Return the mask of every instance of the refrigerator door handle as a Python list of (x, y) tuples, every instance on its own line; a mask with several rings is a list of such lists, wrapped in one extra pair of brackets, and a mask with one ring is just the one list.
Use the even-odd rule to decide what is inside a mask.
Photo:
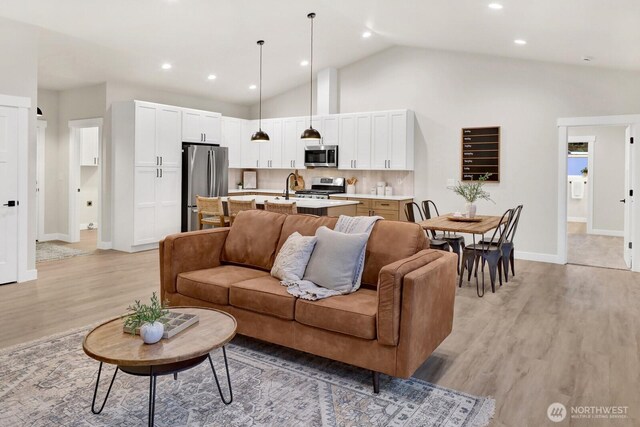
[(219, 192), (217, 186), (217, 182), (216, 178), (217, 172), (216, 167), (216, 163), (215, 150), (214, 152), (213, 150), (209, 152), (211, 157), (212, 171), (211, 177), (212, 183), (212, 189), (215, 193), (214, 195), (212, 192), (211, 196), (219, 196)]
[(208, 197), (212, 197), (214, 189), (213, 184), (214, 184), (215, 166), (213, 156), (213, 151), (208, 151)]

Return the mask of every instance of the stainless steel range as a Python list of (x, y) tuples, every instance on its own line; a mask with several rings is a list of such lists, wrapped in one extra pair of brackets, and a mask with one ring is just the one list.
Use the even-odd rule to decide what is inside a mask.
[(299, 190), (295, 192), (295, 197), (303, 198), (324, 199), (329, 199), (331, 194), (346, 193), (345, 178), (325, 177), (313, 177), (311, 183), (311, 188), (309, 189)]

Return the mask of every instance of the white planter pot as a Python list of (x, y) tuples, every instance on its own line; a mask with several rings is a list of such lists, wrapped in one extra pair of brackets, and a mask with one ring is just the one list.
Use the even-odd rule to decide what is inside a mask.
[(469, 218), (474, 218), (476, 214), (476, 205), (472, 203), (467, 203), (465, 207), (466, 207), (466, 216)]
[(146, 323), (140, 327), (140, 335), (143, 340), (146, 344), (153, 344), (158, 342), (162, 338), (164, 331), (164, 324), (158, 321), (157, 321), (152, 324)]

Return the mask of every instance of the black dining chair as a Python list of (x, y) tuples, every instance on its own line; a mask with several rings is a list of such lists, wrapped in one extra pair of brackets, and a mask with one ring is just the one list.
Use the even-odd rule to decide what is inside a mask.
[(488, 264), (490, 276), (492, 292), (495, 293), (495, 280), (497, 275), (501, 287), (502, 285), (503, 253), (503, 245), (507, 235), (507, 231), (512, 221), (514, 213), (514, 209), (508, 209), (501, 217), (500, 224), (505, 224), (505, 227), (496, 227), (490, 240), (466, 246), (463, 252), (462, 266), (463, 270), (460, 275), (459, 285), (461, 288), (464, 268), (468, 268), (468, 280), (470, 280), (475, 264), (475, 276), (481, 266), (483, 272), (485, 264)]
[[(420, 216), (420, 220), (424, 220), (424, 217), (422, 213), (418, 204), (414, 202), (410, 202), (405, 204), (404, 208), (406, 217), (409, 222), (416, 222), (415, 209), (416, 207)], [(448, 243), (444, 240), (430, 239), (430, 248), (445, 251), (449, 251), (450, 247)]]
[[(458, 273), (460, 273), (460, 264), (461, 254), (465, 247), (465, 240), (464, 236), (459, 236), (454, 233), (445, 233), (437, 234), (434, 230), (430, 230), (433, 239), (446, 241), (450, 246), (453, 252), (457, 254), (458, 258)], [(440, 216), (437, 206), (432, 200), (421, 201), (425, 219), (432, 219), (432, 208), (436, 216)]]
[[(514, 245), (513, 241), (516, 233), (523, 205), (518, 205), (515, 209), (510, 224), (506, 224), (505, 227), (507, 231), (506, 236), (502, 245), (503, 265), (505, 280), (508, 284), (508, 279), (509, 265), (511, 268), (512, 276), (515, 276), (514, 259)], [(488, 242), (480, 242), (483, 243), (489, 243), (493, 245), (497, 245), (493, 240)]]

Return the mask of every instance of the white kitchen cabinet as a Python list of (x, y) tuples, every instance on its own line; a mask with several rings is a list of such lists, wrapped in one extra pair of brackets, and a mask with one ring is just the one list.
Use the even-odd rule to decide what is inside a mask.
[(166, 235), (179, 232), (181, 228), (181, 190), (182, 112), (180, 108), (136, 101), (114, 103), (112, 107), (113, 177), (113, 249), (132, 252), (154, 248)]
[(222, 122), (221, 120), (222, 132), (221, 146), (228, 148), (228, 152), (229, 168), (242, 168), (242, 155), (241, 157), (242, 149), (241, 145), (242, 143), (242, 124), (244, 120), (236, 118), (222, 116)]
[(99, 128), (83, 128), (78, 130), (81, 132), (80, 142), (81, 162), (81, 166), (97, 166), (99, 163)]
[(371, 116), (368, 112), (363, 114), (339, 114), (339, 169), (371, 169)]
[(286, 169), (293, 168), (300, 169), (304, 169), (304, 149), (306, 144), (300, 139), (301, 133), (305, 130), (305, 126), (308, 121), (303, 118), (287, 118), (282, 120), (283, 126), (282, 167)]
[(262, 130), (269, 135), (269, 141), (257, 143), (260, 149), (259, 164), (259, 168), (267, 168), (271, 169), (276, 168), (282, 168), (283, 160), (283, 144), (282, 123), (282, 119), (268, 119), (266, 120), (262, 120)]
[(414, 117), (413, 112), (406, 110), (396, 110), (398, 111), (376, 112), (371, 114), (371, 169), (380, 170), (413, 170), (414, 164)]
[[(319, 128), (322, 137), (321, 144), (326, 145), (339, 145), (339, 121), (340, 115), (331, 115), (329, 116), (324, 116), (320, 117), (320, 128)], [(314, 124), (318, 122), (315, 120)]]
[(182, 141), (187, 142), (199, 142), (204, 143), (219, 144), (221, 140), (221, 124), (222, 116), (218, 113), (187, 109), (182, 109)]
[(257, 129), (257, 120), (244, 120), (242, 124), (242, 134), (241, 138), (242, 156), (242, 168), (248, 168), (252, 169), (259, 168), (260, 166), (260, 143), (251, 141), (251, 136)]

